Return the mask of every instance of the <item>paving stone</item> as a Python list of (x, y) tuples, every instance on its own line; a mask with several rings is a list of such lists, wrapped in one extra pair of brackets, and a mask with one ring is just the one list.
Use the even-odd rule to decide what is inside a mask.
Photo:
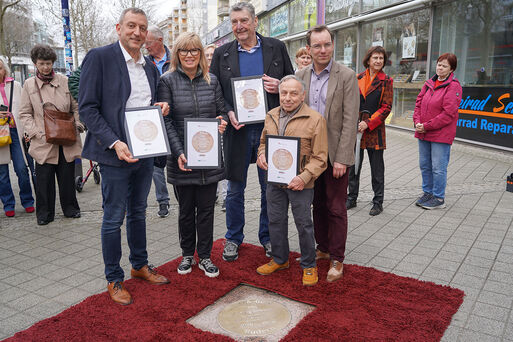
[(9, 277), (2, 280), (2, 281), (10, 285), (15, 286), (28, 281), (32, 280), (37, 277), (36, 275), (26, 272), (21, 272)]
[(424, 270), (421, 276), (425, 276), (433, 278), (440, 280), (442, 280), (445, 282), (450, 282), (453, 278), (456, 272), (452, 271), (443, 269), (438, 269), (434, 267), (430, 266)]
[(2, 304), (4, 305), (0, 305), (0, 322), (5, 319), (9, 317), (19, 313), (19, 310), (16, 309), (6, 304)]
[(469, 319), (467, 323), (466, 328), (475, 331), (489, 335), (501, 337), (506, 323), (487, 318), (474, 315), (470, 315)]
[(472, 314), (475, 315), (491, 319), (496, 321), (505, 322), (508, 318), (509, 309), (507, 309), (484, 303), (476, 302), (474, 309)]
[(34, 293), (47, 298), (53, 298), (72, 289), (72, 287), (61, 283), (57, 283), (55, 282), (49, 285), (38, 289), (34, 291)]
[(40, 303), (46, 300), (42, 297), (35, 294), (30, 293), (26, 295), (9, 302), (6, 304), (8, 305), (19, 310), (20, 311), (24, 311), (27, 309), (39, 304)]
[(18, 287), (11, 287), (1, 292), (0, 293), (0, 303), (6, 303), (21, 297), (29, 293), (29, 292)]
[(40, 320), (48, 318), (58, 314), (67, 308), (67, 305), (61, 303), (54, 300), (46, 300), (33, 307), (26, 310), (25, 313), (36, 318), (38, 320)]
[(460, 273), (458, 272), (454, 277), (451, 282), (451, 284), (457, 284), (470, 287), (472, 288), (481, 289), (486, 279)]
[(488, 304), (506, 308), (508, 309), (511, 308), (512, 301), (513, 299), (510, 295), (506, 295), (493, 292), (486, 291), (482, 291), (477, 299), (481, 302)]
[(487, 278), (488, 276), (489, 268), (481, 267), (469, 264), (463, 263), (459, 269), (459, 273), (460, 272), (464, 274), (470, 275), (481, 278)]
[(32, 325), (35, 321), (35, 317), (23, 313), (19, 313), (2, 320), (3, 329), (8, 336), (12, 335), (17, 332), (25, 329)]

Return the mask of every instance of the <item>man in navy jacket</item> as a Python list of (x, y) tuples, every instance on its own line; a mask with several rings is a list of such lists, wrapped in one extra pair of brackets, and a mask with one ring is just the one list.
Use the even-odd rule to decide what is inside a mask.
[(145, 12), (135, 7), (124, 10), (116, 27), (120, 42), (88, 51), (82, 65), (79, 94), (79, 110), (81, 119), (89, 128), (81, 156), (99, 162), (102, 179), (102, 191), (104, 216), (101, 230), (103, 255), (109, 294), (114, 302), (125, 305), (130, 304), (133, 298), (123, 285), (124, 273), (120, 265), (121, 251), (121, 227), (126, 213), (127, 219), (126, 226), (128, 244), (130, 248), (131, 277), (143, 279), (153, 284), (169, 283), (168, 279), (158, 273), (148, 264), (146, 246), (146, 230), (145, 213), (147, 205), (147, 197), (150, 189), (154, 162), (153, 158), (134, 159), (126, 143), (127, 139), (124, 128), (126, 108), (160, 105), (165, 116), (170, 109), (167, 104), (155, 103), (159, 74), (155, 66), (141, 54), (140, 50), (145, 41), (148, 24)]

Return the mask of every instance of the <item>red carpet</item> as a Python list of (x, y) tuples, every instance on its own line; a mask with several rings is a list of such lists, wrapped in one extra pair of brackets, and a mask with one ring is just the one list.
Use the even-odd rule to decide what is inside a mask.
[(220, 268), (220, 277), (212, 279), (207, 278), (196, 266), (191, 274), (180, 276), (176, 271), (180, 258), (159, 267), (159, 271), (171, 280), (171, 285), (153, 286), (138, 280), (129, 280), (125, 283), (134, 298), (134, 304), (125, 307), (112, 303), (106, 292), (93, 296), (55, 316), (37, 323), (27, 330), (19, 332), (6, 341), (108, 341), (229, 341), (229, 338), (199, 330), (186, 323), (186, 319), (196, 314), (242, 282), (269, 289), (300, 301), (314, 304), (318, 307), (300, 322), (283, 340), (290, 341), (439, 341), (462, 302), (464, 294), (461, 290), (398, 276), (371, 268), (352, 265), (345, 265), (343, 280), (330, 285), (325, 281), (328, 265), (326, 259), (319, 263), (319, 285), (312, 287), (302, 287), (299, 263), (295, 261), (296, 253), (291, 253), (291, 268), (266, 277), (256, 274), (256, 267), (267, 261), (261, 247), (245, 244), (241, 247), (239, 259), (231, 264), (220, 260), (224, 241), (219, 240), (214, 243), (213, 260)]

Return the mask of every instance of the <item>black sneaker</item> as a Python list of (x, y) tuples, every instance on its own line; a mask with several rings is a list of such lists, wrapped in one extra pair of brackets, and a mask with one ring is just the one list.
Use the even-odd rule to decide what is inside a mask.
[(169, 204), (164, 203), (160, 203), (162, 204), (159, 204), (159, 208), (158, 215), (159, 217), (164, 218), (168, 216), (169, 214)]
[(267, 243), (263, 246), (265, 251), (266, 257), (271, 257), (272, 247), (271, 248), (271, 243), (269, 242)]
[(441, 209), (446, 208), (446, 203), (445, 205), (444, 199), (440, 199), (433, 197), (431, 199), (425, 202), (420, 206), (423, 208), (429, 210), (437, 209)]
[(193, 256), (184, 256), (182, 259), (182, 260), (177, 269), (178, 274), (182, 275), (190, 273), (192, 270), (192, 266), (197, 263), (196, 262)]
[(200, 269), (204, 271), (205, 275), (212, 278), (217, 276), (219, 275), (219, 271), (218, 267), (213, 264), (210, 258), (206, 258), (204, 259), (200, 259), (199, 266)]
[(221, 209), (222, 212), (226, 212), (226, 199), (224, 199), (222, 204)]
[(423, 195), (417, 199), (416, 203), (416, 206), (422, 207), (423, 204), (429, 201), (433, 198), (433, 195), (429, 193), (423, 193)]
[(369, 213), (369, 215), (373, 216), (377, 216), (378, 215), (382, 212), (383, 212), (383, 208), (381, 204), (377, 203), (374, 203)]
[(347, 198), (346, 205), (346, 209), (348, 210), (357, 206), (357, 202), (356, 200), (348, 199)]
[(237, 260), (238, 256), (238, 252), (239, 246), (234, 242), (227, 240), (225, 244), (222, 256), (223, 260), (228, 261), (233, 261)]

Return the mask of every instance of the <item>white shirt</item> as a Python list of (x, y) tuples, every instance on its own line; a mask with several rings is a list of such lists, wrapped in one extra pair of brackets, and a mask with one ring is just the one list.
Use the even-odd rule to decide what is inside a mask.
[[(126, 108), (145, 107), (151, 105), (151, 91), (148, 79), (145, 70), (144, 71), (145, 60), (141, 52), (138, 62), (137, 60), (136, 62), (129, 53), (124, 48), (120, 42), (118, 42), (127, 65), (131, 87), (131, 92), (126, 104)], [(117, 140), (109, 146), (111, 150), (119, 140)]]
[(129, 53), (124, 48), (120, 42), (119, 43), (120, 47), (126, 62), (131, 86), (131, 92), (126, 104), (126, 108), (142, 107), (151, 106), (151, 91), (148, 79), (145, 70), (144, 71), (145, 60), (141, 52), (138, 61), (135, 61)]

